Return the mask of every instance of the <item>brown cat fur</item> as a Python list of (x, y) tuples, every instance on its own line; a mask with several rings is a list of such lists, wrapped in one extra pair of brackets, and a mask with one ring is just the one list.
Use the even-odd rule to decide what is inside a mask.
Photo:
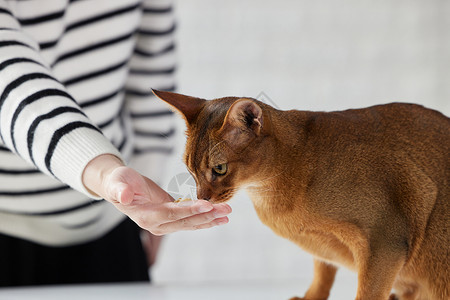
[[(175, 108), (184, 118), (187, 124), (187, 137), (185, 163), (197, 182), (198, 198), (207, 199), (215, 203), (227, 201), (239, 187), (246, 189), (262, 222), (279, 235), (292, 241), (314, 256), (314, 279), (304, 297), (295, 299), (319, 300), (328, 298), (338, 266), (344, 266), (358, 273), (357, 300), (375, 300), (397, 299), (406, 300), (447, 300), (450, 296), (449, 258), (450, 138), (450, 119), (440, 113), (418, 105), (396, 103), (336, 112), (281, 111), (254, 99), (230, 97), (210, 101), (168, 92), (154, 91), (155, 95)], [(226, 164), (226, 175), (221, 175), (211, 169), (220, 164)], [(389, 296), (392, 288), (396, 289), (396, 294)]]

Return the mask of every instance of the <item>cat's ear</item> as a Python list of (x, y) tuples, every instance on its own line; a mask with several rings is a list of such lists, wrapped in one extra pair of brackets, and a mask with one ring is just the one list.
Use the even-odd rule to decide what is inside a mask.
[(228, 110), (221, 128), (220, 131), (229, 142), (236, 145), (241, 144), (259, 135), (260, 135), (263, 125), (263, 113), (261, 108), (254, 100), (242, 98), (234, 102)]
[(160, 99), (168, 103), (173, 109), (181, 114), (184, 118), (188, 125), (195, 121), (198, 114), (205, 104), (206, 100), (171, 92), (161, 91), (156, 90), (152, 88), (152, 92)]

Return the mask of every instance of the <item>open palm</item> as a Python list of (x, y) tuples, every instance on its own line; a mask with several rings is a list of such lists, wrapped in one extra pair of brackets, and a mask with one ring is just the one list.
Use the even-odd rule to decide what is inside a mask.
[(227, 223), (229, 219), (225, 216), (231, 212), (231, 208), (226, 204), (212, 204), (207, 201), (199, 200), (190, 206), (180, 206), (176, 204), (171, 196), (150, 179), (142, 175), (133, 169), (125, 166), (121, 166), (116, 168), (103, 179), (103, 197), (111, 202), (122, 212), (128, 216), (141, 227), (156, 235), (161, 235), (181, 230), (190, 230), (207, 228)]

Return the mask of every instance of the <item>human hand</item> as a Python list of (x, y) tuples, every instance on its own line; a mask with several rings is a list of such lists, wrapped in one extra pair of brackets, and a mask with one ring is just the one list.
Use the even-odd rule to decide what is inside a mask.
[(133, 169), (125, 166), (118, 158), (112, 155), (101, 155), (90, 162), (84, 171), (82, 180), (85, 186), (92, 192), (112, 203), (122, 212), (144, 229), (156, 235), (161, 235), (182, 230), (191, 230), (208, 228), (228, 223), (227, 215), (232, 212), (230, 206), (224, 203), (214, 204), (200, 199), (190, 206), (181, 206), (176, 204), (171, 196), (150, 179), (142, 175)]

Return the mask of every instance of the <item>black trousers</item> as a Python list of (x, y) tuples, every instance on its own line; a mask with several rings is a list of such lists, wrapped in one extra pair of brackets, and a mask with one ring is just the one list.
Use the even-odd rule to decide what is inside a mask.
[(150, 281), (146, 258), (140, 239), (140, 228), (128, 218), (101, 239), (84, 244), (67, 247), (48, 247), (31, 242), (0, 234), (0, 287), (15, 286), (84, 283), (96, 283), (142, 281)]

